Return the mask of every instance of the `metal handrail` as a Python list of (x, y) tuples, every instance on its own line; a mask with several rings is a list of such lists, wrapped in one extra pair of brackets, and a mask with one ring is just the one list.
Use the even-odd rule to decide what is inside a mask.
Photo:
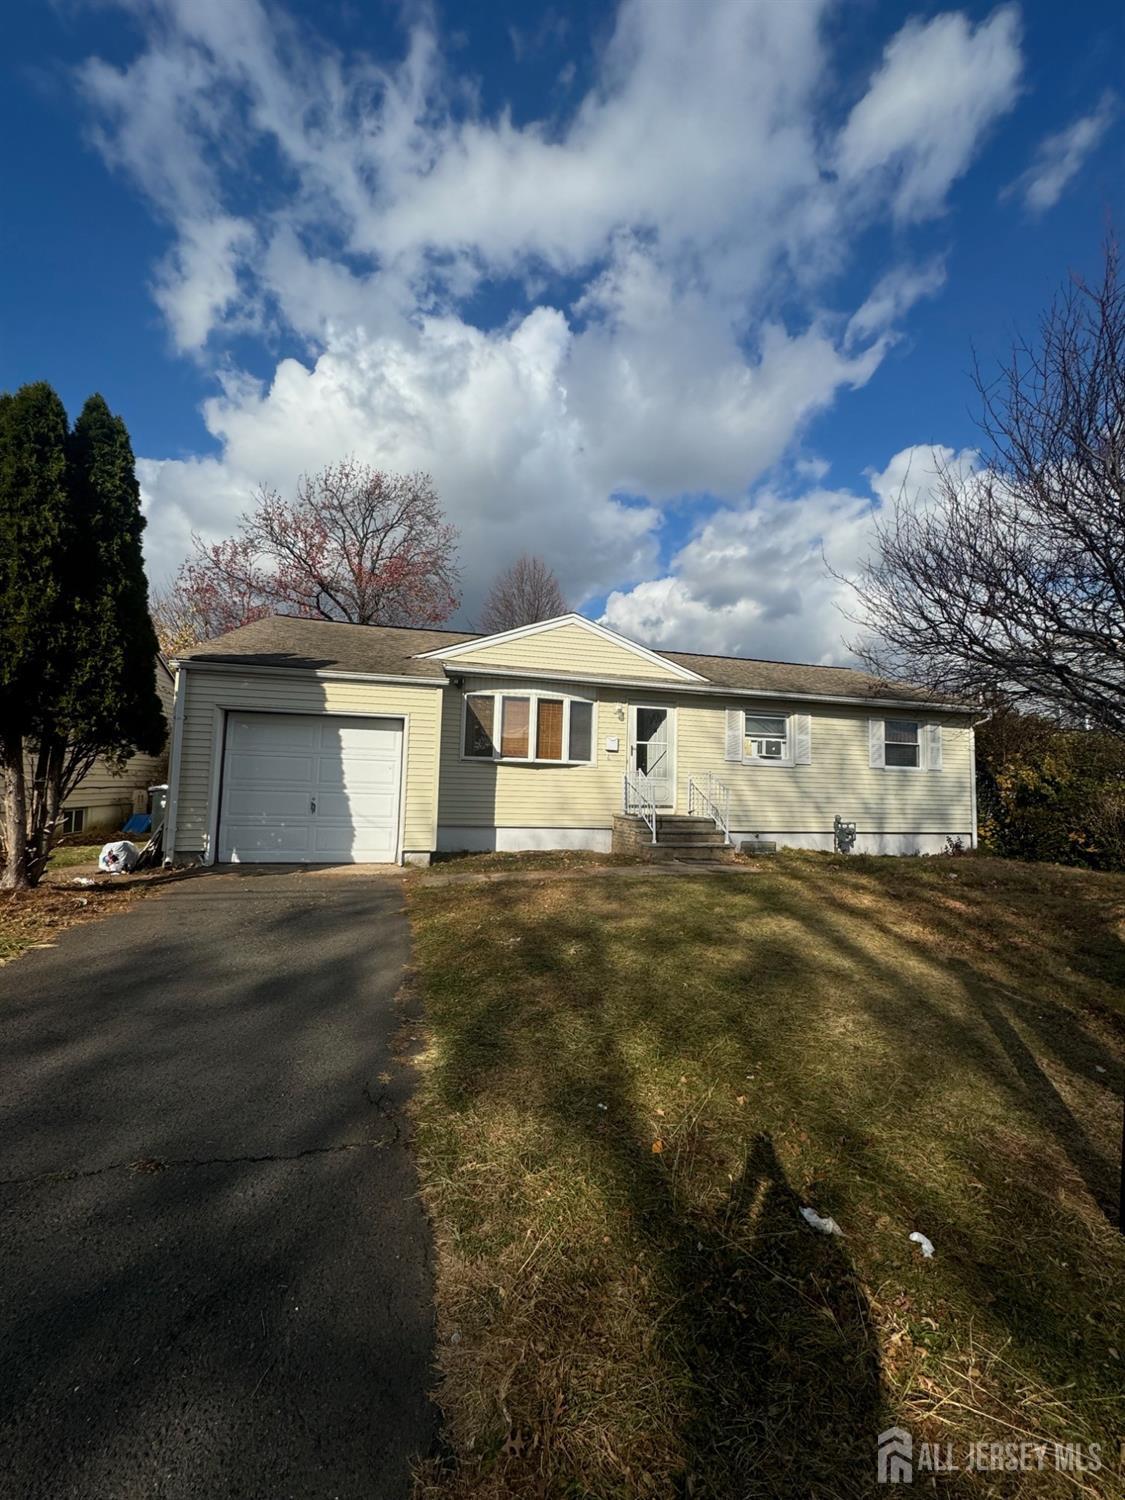
[(657, 809), (655, 801), (629, 773), (625, 773), (623, 779), (623, 808), (626, 815), (640, 816), (650, 830), (652, 844), (657, 843)]
[(709, 771), (698, 776), (689, 776), (689, 816), (695, 816), (698, 807), (703, 816), (709, 816), (723, 834), (726, 846), (731, 844), (729, 812), (730, 788)]

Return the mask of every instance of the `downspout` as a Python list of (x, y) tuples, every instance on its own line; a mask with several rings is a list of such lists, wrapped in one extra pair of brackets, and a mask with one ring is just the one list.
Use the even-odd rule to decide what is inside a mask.
[(172, 739), (169, 762), (169, 778), (168, 797), (165, 810), (164, 841), (164, 867), (172, 866), (175, 850), (176, 827), (184, 713), (187, 685), (187, 675), (178, 661), (173, 663), (175, 670)]

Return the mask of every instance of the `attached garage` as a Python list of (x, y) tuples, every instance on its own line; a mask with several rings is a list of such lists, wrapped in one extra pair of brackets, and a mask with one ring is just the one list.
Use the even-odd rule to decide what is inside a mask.
[(258, 712), (229, 712), (226, 721), (217, 858), (223, 862), (381, 863), (398, 859), (403, 747), (402, 719)]
[(165, 835), (165, 853), (175, 861), (340, 864), (428, 861), (436, 843), (440, 743), (446, 679), (440, 663), (417, 658), (417, 653), (445, 643), (449, 633), (359, 626), (268, 616), (178, 659)]

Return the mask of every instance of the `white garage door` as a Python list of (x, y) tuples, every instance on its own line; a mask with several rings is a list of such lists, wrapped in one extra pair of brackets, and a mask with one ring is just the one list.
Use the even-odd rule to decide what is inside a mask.
[(234, 712), (227, 715), (218, 859), (225, 862), (388, 862), (397, 859), (402, 749), (401, 720)]

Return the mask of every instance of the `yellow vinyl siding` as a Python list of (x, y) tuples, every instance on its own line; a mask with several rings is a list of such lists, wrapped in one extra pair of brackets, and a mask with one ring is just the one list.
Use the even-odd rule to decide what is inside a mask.
[[(609, 827), (612, 812), (621, 810), (621, 774), (625, 763), (625, 724), (615, 718), (615, 704), (598, 702), (596, 692), (578, 687), (561, 690), (557, 683), (472, 678), (469, 692), (499, 689), (515, 694), (534, 689), (547, 693), (565, 691), (571, 696), (595, 700), (593, 735), (595, 760), (593, 765), (516, 764), (461, 758), (462, 692), (453, 688), (445, 689), (446, 703), (442, 718), (441, 782), (438, 823), (449, 826)], [(605, 737), (615, 734), (620, 738), (621, 750), (615, 754), (604, 750)]]
[(458, 662), (557, 673), (588, 672), (596, 676), (604, 676), (682, 680), (682, 674), (670, 664), (665, 667), (578, 625), (565, 624), (538, 633), (495, 645), (482, 645), (478, 650), (460, 653), (448, 663), (453, 670)]
[[(64, 810), (82, 808), (87, 809), (87, 825), (93, 827), (102, 819), (109, 820), (132, 811), (132, 795), (134, 790), (143, 790), (163, 780), (167, 773), (167, 751), (156, 756), (137, 754), (131, 757), (120, 771), (114, 770), (101, 756), (63, 804)], [(173, 707), (173, 682), (169, 671), (158, 661), (155, 670), (155, 686), (164, 714), (166, 726), (171, 726)]]
[[(731, 790), (730, 827), (738, 831), (832, 832), (834, 815), (857, 823), (861, 831), (884, 833), (968, 833), (972, 825), (970, 736), (967, 720), (955, 716), (808, 703), (746, 700), (736, 706), (766, 713), (809, 713), (811, 721), (812, 759), (809, 765), (791, 766), (746, 765), (725, 761), (725, 710), (731, 701), (698, 700), (678, 706), (678, 811), (687, 812), (687, 779), (694, 772), (711, 770)], [(943, 770), (873, 770), (869, 765), (868, 722), (870, 718), (910, 718), (943, 724)]]
[[(595, 700), (594, 736), (595, 762), (592, 766), (520, 765), (461, 759), (462, 694), (449, 688), (443, 722), (439, 824), (448, 827), (608, 827), (622, 800), (622, 778), (627, 765), (628, 704), (667, 704), (675, 708), (676, 813), (688, 812), (688, 777), (710, 770), (730, 788), (732, 830), (831, 833), (834, 815), (857, 822), (861, 830), (878, 833), (969, 833), (972, 823), (969, 732), (965, 718), (919, 714), (921, 721), (943, 722), (943, 769), (939, 772), (871, 769), (868, 763), (868, 718), (894, 716), (895, 712), (809, 703), (722, 699), (663, 691), (623, 690), (603, 687), (572, 692)], [(812, 764), (792, 767), (745, 765), (724, 760), (726, 707), (758, 708), (761, 713), (810, 713), (812, 740)], [(552, 689), (549, 683), (475, 678), (466, 686), (472, 691)], [(621, 749), (607, 752), (605, 740), (617, 735)]]
[(181, 675), (186, 693), (180, 755), (175, 840), (177, 854), (206, 853), (213, 817), (211, 795), (217, 710), (346, 714), (405, 719), (407, 726), (406, 737), (404, 850), (433, 850), (436, 839), (438, 749), (443, 694), (441, 688), (327, 679), (296, 671), (285, 675), (209, 671), (189, 666)]

